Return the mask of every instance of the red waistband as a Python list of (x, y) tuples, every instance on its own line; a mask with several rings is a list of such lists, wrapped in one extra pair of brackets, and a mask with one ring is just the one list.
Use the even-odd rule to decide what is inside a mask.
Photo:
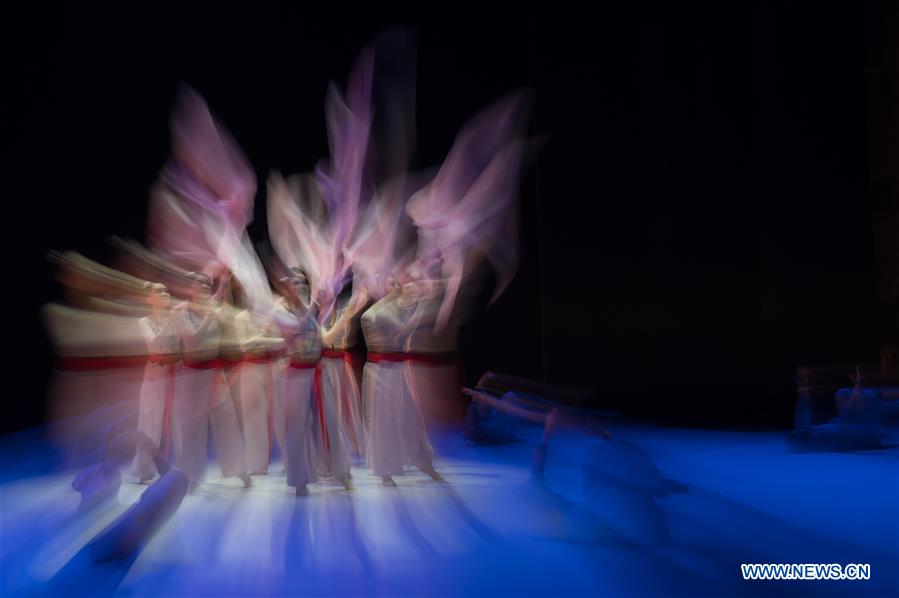
[(416, 353), (394, 352), (369, 352), (366, 359), (369, 363), (392, 362), (412, 362), (433, 365), (448, 365), (456, 362), (457, 358), (455, 353)]
[(177, 355), (150, 355), (148, 358), (150, 363), (160, 366), (164, 366), (171, 365), (177, 363), (181, 358)]
[(289, 368), (300, 369), (315, 369), (319, 362), (297, 361), (291, 360), (289, 364)]
[(353, 354), (347, 350), (340, 350), (325, 348), (321, 348), (321, 357), (324, 358), (339, 359), (350, 360), (353, 358)]
[(242, 361), (246, 363), (265, 364), (269, 364), (276, 360), (278, 356), (270, 353), (261, 355), (247, 354), (243, 355)]
[(222, 369), (227, 363), (225, 360), (218, 358), (200, 361), (190, 360), (184, 360), (184, 365), (189, 368), (194, 369)]

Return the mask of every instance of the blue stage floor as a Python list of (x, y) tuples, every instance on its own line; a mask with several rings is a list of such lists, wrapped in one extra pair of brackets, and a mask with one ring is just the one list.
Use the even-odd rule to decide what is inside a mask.
[[(798, 454), (787, 451), (781, 433), (740, 433), (617, 426), (612, 433), (640, 445), (668, 477), (689, 485), (690, 493), (663, 498), (674, 542), (650, 546), (607, 540), (597, 529), (597, 513), (581, 498), (579, 464), (585, 438), (562, 432), (550, 447), (545, 491), (531, 482), (528, 470), (539, 429), (524, 428), (519, 444), (499, 447), (465, 447), (460, 432), (436, 436), (437, 465), (449, 484), (437, 484), (417, 472), (398, 479), (398, 488), (386, 488), (362, 469), (354, 469), (356, 489), (350, 494), (334, 484), (313, 484), (311, 497), (295, 498), (277, 464), (272, 475), (254, 478), (255, 486), (245, 491), (238, 480), (221, 480), (211, 465), (205, 487), (185, 499), (180, 509), (133, 562), (96, 566), (72, 561), (84, 544), (135, 500), (146, 487), (126, 482), (119, 493), (119, 506), (98, 515), (75, 517), (79, 496), (70, 486), (74, 472), (49, 473), (40, 442), (22, 437), (4, 439), (2, 454), (5, 472), (0, 490), (0, 551), (3, 595), (38, 594), (68, 564), (63, 586), (69, 594), (88, 592), (134, 596), (231, 596), (264, 595), (316, 596), (593, 595), (611, 596), (782, 595), (899, 595), (899, 448), (849, 454)], [(742, 581), (739, 563), (871, 563), (870, 581)]]

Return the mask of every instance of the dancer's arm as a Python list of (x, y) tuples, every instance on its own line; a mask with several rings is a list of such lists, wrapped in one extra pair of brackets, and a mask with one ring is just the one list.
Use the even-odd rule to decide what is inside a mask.
[[(268, 336), (267, 331), (261, 326), (254, 325), (252, 314), (248, 312), (244, 312), (238, 316), (238, 321), (240, 325), (238, 329), (238, 335), (240, 348), (243, 353), (251, 353), (265, 351), (277, 351), (284, 348), (285, 344), (284, 337)], [(265, 316), (264, 321), (269, 323), (269, 319)]]
[(550, 396), (559, 399), (564, 399), (578, 402), (588, 398), (595, 393), (592, 389), (562, 387), (538, 383), (527, 379), (488, 371), (483, 374), (477, 385), (501, 393), (508, 391), (517, 391), (544, 397)]
[(154, 331), (147, 318), (140, 318), (139, 325), (150, 355), (162, 355), (170, 353), (172, 349), (170, 340), (167, 338), (174, 326), (172, 317), (167, 317), (158, 332)]
[(464, 387), (461, 391), (476, 400), (484, 402), (494, 408), (529, 421), (537, 423), (544, 424), (546, 416), (545, 414), (532, 411), (517, 406), (496, 398), (489, 394), (475, 389)]
[(365, 291), (360, 290), (358, 294), (354, 293), (348, 305), (343, 311), (339, 313), (334, 323), (330, 328), (322, 330), (322, 339), (323, 345), (332, 345), (343, 333), (348, 326), (352, 325), (352, 321), (368, 306), (370, 298)]
[(218, 320), (218, 311), (210, 306), (198, 305), (196, 311), (202, 309), (204, 313), (203, 318), (196, 328), (188, 327), (190, 317), (188, 312), (191, 308), (184, 304), (174, 309), (173, 316), (181, 319), (180, 327), (180, 334), (183, 345), (183, 350), (188, 354), (192, 353), (197, 349), (197, 345), (202, 335), (213, 322)]
[[(592, 414), (554, 404), (547, 401), (547, 403), (532, 401), (522, 397), (512, 392), (507, 392), (504, 396), (510, 396), (517, 403), (529, 406), (534, 409), (523, 408), (508, 401), (495, 398), (488, 393), (468, 388), (463, 388), (462, 392), (497, 409), (533, 422), (545, 424), (546, 420), (545, 413), (554, 412), (558, 423), (581, 429), (589, 433), (597, 433), (606, 438), (611, 438), (611, 434), (597, 422), (592, 420)], [(556, 421), (552, 424), (555, 428)]]

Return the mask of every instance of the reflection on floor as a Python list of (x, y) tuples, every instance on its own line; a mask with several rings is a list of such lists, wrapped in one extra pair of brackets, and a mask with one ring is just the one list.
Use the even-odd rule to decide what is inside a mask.
[[(210, 466), (207, 485), (184, 500), (180, 510), (132, 562), (93, 567), (72, 561), (84, 544), (140, 496), (145, 487), (125, 482), (116, 507), (84, 518), (74, 516), (79, 497), (70, 487), (72, 472), (48, 472), (45, 446), (38, 439), (6, 438), (1, 451), (6, 470), (0, 485), (0, 569), (3, 595), (40, 592), (65, 566), (79, 574), (69, 577), (72, 591), (136, 596), (339, 595), (347, 596), (510, 595), (751, 595), (840, 594), (899, 595), (899, 448), (851, 454), (794, 454), (785, 449), (782, 434), (699, 431), (620, 426), (612, 432), (641, 446), (668, 477), (688, 484), (691, 492), (663, 499), (674, 541), (662, 546), (642, 546), (608, 538), (598, 531), (602, 517), (581, 501), (579, 464), (585, 439), (563, 433), (551, 445), (544, 490), (530, 481), (529, 468), (539, 429), (523, 429), (520, 443), (501, 447), (465, 447), (459, 432), (436, 435), (437, 465), (449, 483), (441, 485), (414, 471), (397, 480), (398, 488), (387, 488), (360, 468), (354, 469), (356, 489), (349, 494), (336, 484), (316, 483), (309, 498), (295, 498), (278, 466), (246, 491), (237, 480), (221, 480)], [(871, 581), (742, 581), (739, 563), (871, 563)]]

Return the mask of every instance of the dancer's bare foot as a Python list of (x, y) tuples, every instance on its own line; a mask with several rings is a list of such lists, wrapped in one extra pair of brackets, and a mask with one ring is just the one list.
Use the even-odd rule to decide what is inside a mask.
[(158, 453), (158, 448), (154, 442), (144, 433), (141, 431), (135, 431), (135, 439), (138, 449), (146, 452), (151, 458)]
[(351, 477), (349, 473), (336, 477), (336, 480), (343, 485), (346, 490), (349, 491), (353, 489), (353, 485)]
[(239, 476), (241, 480), (244, 484), (245, 488), (248, 488), (252, 486), (252, 481), (250, 477), (250, 476), (245, 473)]
[(387, 475), (388, 476), (382, 476), (382, 482), (383, 486), (388, 487), (396, 487), (397, 485), (396, 483), (391, 476)]

